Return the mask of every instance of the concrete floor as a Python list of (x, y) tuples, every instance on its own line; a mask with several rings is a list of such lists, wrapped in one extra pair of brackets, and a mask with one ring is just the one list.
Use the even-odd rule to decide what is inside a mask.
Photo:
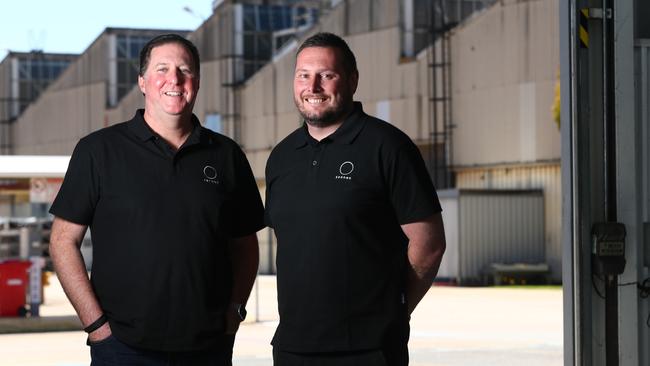
[[(466, 366), (470, 365), (493, 366), (523, 365), (530, 366), (559, 366), (563, 364), (562, 315), (562, 289), (487, 288), (438, 287), (434, 286), (413, 314), (410, 346), (411, 366)], [(69, 366), (88, 365), (90, 360), (84, 332), (79, 331), (67, 332), (52, 332), (0, 335), (0, 365), (5, 366)], [(271, 366), (271, 348), (269, 344), (277, 324), (277, 307), (274, 276), (260, 276), (248, 305), (249, 319), (241, 327), (237, 337), (234, 353), (234, 365), (251, 366)], [(41, 316), (62, 316), (75, 314), (54, 276), (45, 291), (45, 303), (41, 308)]]

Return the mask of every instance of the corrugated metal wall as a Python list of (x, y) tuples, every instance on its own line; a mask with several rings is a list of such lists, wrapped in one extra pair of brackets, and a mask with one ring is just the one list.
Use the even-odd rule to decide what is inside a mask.
[(562, 264), (562, 255), (561, 232), (562, 223), (561, 216), (561, 174), (559, 162), (550, 162), (546, 164), (542, 164), (526, 166), (509, 166), (465, 168), (457, 171), (456, 181), (458, 189), (542, 189), (544, 197), (544, 224), (545, 232), (544, 237), (546, 262), (551, 266), (551, 279), (555, 282), (561, 282)]
[(454, 279), (458, 283), (480, 283), (486, 268), (492, 263), (521, 263), (536, 264), (545, 262), (544, 233), (544, 203), (542, 190), (448, 190), (440, 192), (447, 237), (448, 252), (443, 260), (439, 277)]

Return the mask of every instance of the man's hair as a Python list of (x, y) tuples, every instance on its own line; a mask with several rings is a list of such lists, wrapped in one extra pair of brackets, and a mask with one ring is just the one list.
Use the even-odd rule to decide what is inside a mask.
[(171, 34), (165, 34), (159, 35), (153, 38), (144, 45), (140, 53), (139, 75), (144, 76), (150, 60), (151, 52), (155, 47), (171, 43), (176, 43), (180, 45), (188, 51), (192, 58), (194, 71), (198, 76), (200, 73), (200, 61), (198, 49), (196, 47), (192, 42), (177, 34), (169, 33)]
[(314, 47), (335, 48), (341, 51), (343, 58), (344, 66), (349, 75), (350, 74), (357, 71), (356, 58), (346, 42), (340, 37), (334, 34), (326, 32), (320, 32), (310, 37), (302, 43), (297, 51), (296, 56), (303, 50), (306, 48)]

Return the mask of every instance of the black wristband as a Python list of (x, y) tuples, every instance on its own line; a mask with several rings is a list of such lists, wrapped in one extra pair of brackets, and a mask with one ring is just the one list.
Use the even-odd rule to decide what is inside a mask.
[(96, 330), (106, 323), (108, 319), (105, 314), (102, 314), (98, 319), (83, 329), (85, 333), (90, 333)]

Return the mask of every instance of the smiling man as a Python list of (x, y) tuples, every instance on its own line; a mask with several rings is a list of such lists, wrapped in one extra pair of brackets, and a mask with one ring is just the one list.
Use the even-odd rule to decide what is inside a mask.
[(404, 366), (408, 364), (409, 316), (431, 285), (439, 267), (445, 247), (444, 232), (437, 195), (418, 149), (406, 135), (388, 123), (364, 114), (361, 103), (353, 101), (359, 78), (355, 57), (344, 40), (330, 33), (319, 33), (306, 40), (298, 49), (294, 77), (294, 101), (305, 123), (276, 146), (269, 157), (266, 170), (266, 221), (274, 229), (277, 239), (277, 273), (280, 322), (273, 341), (275, 366), (370, 366), (377, 365)]
[[(81, 139), (75, 149), (61, 189), (50, 210), (55, 217), (51, 236), (50, 253), (59, 278), (87, 333), (93, 365), (231, 365), (234, 335), (246, 314), (245, 305), (257, 271), (258, 251), (256, 232), (263, 227), (263, 208), (255, 180), (244, 154), (234, 141), (203, 128), (192, 111), (199, 87), (200, 67), (198, 51), (191, 42), (174, 33), (153, 38), (141, 51), (138, 84), (145, 100), (145, 109), (137, 111), (133, 119), (95, 132)], [(79, 250), (87, 226), (91, 229), (93, 245), (93, 265), (89, 281)]]

